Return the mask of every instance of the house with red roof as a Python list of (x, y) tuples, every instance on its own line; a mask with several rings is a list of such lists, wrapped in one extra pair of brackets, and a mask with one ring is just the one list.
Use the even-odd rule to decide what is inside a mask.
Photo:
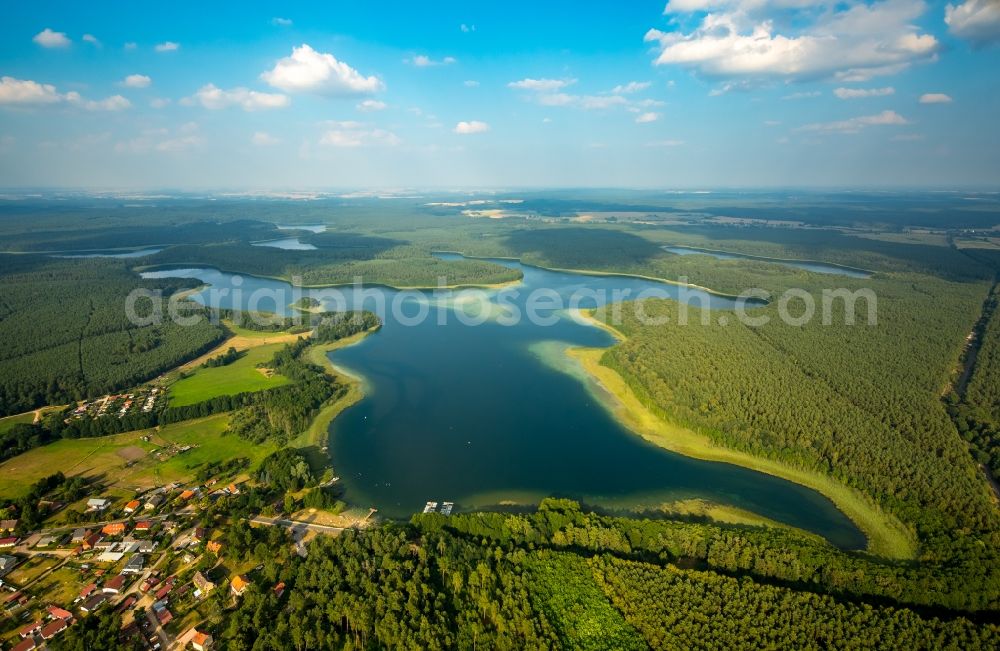
[(53, 619), (73, 620), (73, 616), (71, 612), (55, 605), (50, 605), (47, 609), (49, 616)]
[(41, 637), (46, 640), (51, 639), (66, 629), (69, 625), (66, 620), (61, 619), (57, 619), (50, 622), (43, 627), (40, 632)]
[(21, 628), (18, 632), (21, 638), (27, 638), (39, 632), (44, 625), (43, 621), (39, 620), (28, 624)]
[(103, 592), (107, 593), (118, 594), (122, 589), (124, 585), (124, 578), (122, 575), (118, 575), (113, 578), (104, 584), (103, 588)]
[(20, 642), (12, 647), (11, 646), (11, 651), (32, 651), (38, 647), (33, 637), (29, 637), (24, 639)]

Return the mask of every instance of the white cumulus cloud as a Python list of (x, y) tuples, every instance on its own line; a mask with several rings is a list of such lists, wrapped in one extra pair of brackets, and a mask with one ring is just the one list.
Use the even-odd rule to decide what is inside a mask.
[(696, 24), (693, 28), (668, 31), (649, 30), (644, 39), (660, 46), (655, 64), (684, 66), (708, 77), (729, 79), (776, 80), (800, 80), (834, 78), (843, 81), (863, 81), (881, 75), (894, 74), (919, 61), (932, 60), (941, 47), (934, 35), (921, 33), (916, 24), (928, 8), (923, 0), (883, 0), (870, 3), (860, 0), (806, 2), (795, 0), (719, 0), (713, 1), (683, 0), (667, 4), (666, 14), (681, 25)]
[(195, 94), (181, 101), (184, 105), (189, 105), (199, 104), (205, 108), (215, 110), (237, 106), (246, 111), (280, 108), (290, 106), (290, 99), (285, 95), (277, 93), (267, 93), (250, 90), (244, 87), (237, 87), (230, 89), (222, 89), (210, 83), (200, 88)]
[(613, 94), (629, 94), (639, 92), (648, 88), (651, 86), (651, 82), (643, 82), (631, 81), (626, 84), (614, 87), (611, 92)]
[(58, 92), (54, 85), (41, 83), (31, 80), (24, 80), (6, 76), (0, 78), (0, 105), (20, 105), (24, 106), (39, 105), (67, 104), (91, 111), (117, 111), (129, 108), (131, 104), (128, 99), (120, 95), (111, 96), (101, 100), (89, 100), (83, 97), (77, 92), (73, 91), (63, 94)]
[(404, 59), (404, 62), (417, 67), (428, 67), (442, 65), (449, 65), (457, 62), (457, 60), (453, 57), (447, 56), (439, 60), (436, 60), (426, 55), (415, 55), (410, 58)]
[(635, 122), (641, 124), (654, 122), (659, 119), (660, 116), (659, 113), (653, 112), (645, 112), (640, 114), (635, 118)]
[(541, 78), (537, 79), (531, 78), (526, 78), (521, 80), (508, 83), (508, 87), (515, 89), (539, 92), (551, 92), (562, 89), (575, 83), (577, 79), (555, 79)]
[(271, 146), (280, 144), (281, 140), (266, 132), (262, 131), (257, 131), (252, 135), (251, 140), (252, 144), (258, 146)]
[(280, 59), (272, 70), (261, 73), (261, 79), (272, 86), (288, 92), (312, 92), (330, 95), (351, 95), (372, 93), (382, 90), (385, 85), (377, 76), (364, 76), (346, 63), (338, 60), (331, 54), (318, 52), (307, 44), (293, 48), (291, 56)]
[(70, 45), (71, 41), (64, 32), (58, 32), (54, 31), (50, 28), (45, 28), (43, 31), (35, 35), (32, 40), (37, 44), (46, 48), (64, 48)]
[(954, 100), (949, 95), (942, 93), (924, 93), (919, 99), (920, 104), (939, 104), (950, 103)]
[(967, 40), (977, 46), (982, 46), (992, 43), (1000, 42), (1000, 3), (995, 0), (968, 0), (957, 5), (948, 4), (945, 9), (945, 22), (953, 35)]
[(842, 88), (836, 88), (833, 92), (835, 96), (841, 99), (856, 99), (874, 97), (881, 97), (893, 95), (895, 91), (894, 87), (872, 88), (868, 89), (860, 88)]
[(94, 35), (87, 33), (82, 36), (82, 41), (89, 43), (95, 47), (102, 49), (103, 45)]
[(887, 110), (877, 114), (852, 118), (845, 120), (821, 123), (808, 124), (798, 128), (798, 131), (810, 132), (856, 134), (869, 126), (895, 126), (909, 124), (908, 120), (894, 111)]
[(3, 76), (0, 80), (0, 105), (24, 105), (57, 103), (63, 100), (63, 97), (52, 84), (44, 84), (31, 80), (23, 80), (7, 76)]
[(490, 127), (487, 123), (480, 121), (472, 120), (474, 121), (461, 121), (457, 123), (454, 129), (454, 133), (462, 135), (468, 135), (482, 133), (489, 131)]
[(181, 47), (177, 42), (167, 41), (156, 45), (154, 48), (155, 51), (161, 53), (177, 51)]
[(122, 80), (121, 84), (127, 87), (134, 88), (147, 88), (153, 82), (149, 76), (140, 74), (130, 74)]
[(131, 107), (130, 101), (126, 98), (120, 95), (116, 95), (110, 96), (101, 100), (88, 100), (82, 97), (77, 92), (69, 92), (64, 96), (67, 102), (89, 111), (118, 111), (127, 109)]
[(400, 138), (390, 131), (380, 128), (371, 127), (363, 123), (353, 121), (327, 122), (331, 128), (324, 132), (319, 140), (319, 144), (325, 146), (348, 148), (367, 146), (395, 146), (401, 143)]
[(378, 100), (370, 99), (366, 99), (356, 105), (356, 109), (363, 112), (374, 112), (383, 110), (388, 107), (386, 103)]

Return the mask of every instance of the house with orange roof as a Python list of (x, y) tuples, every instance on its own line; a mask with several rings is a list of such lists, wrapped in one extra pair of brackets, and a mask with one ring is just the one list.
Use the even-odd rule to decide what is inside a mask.
[(212, 540), (208, 542), (206, 546), (207, 550), (217, 555), (221, 550), (223, 546), (221, 542)]
[(208, 651), (211, 647), (213, 643), (213, 639), (211, 635), (203, 632), (195, 632), (195, 633), (191, 640), (192, 647), (197, 651)]
[(238, 596), (242, 594), (250, 584), (247, 580), (240, 575), (236, 575), (231, 582), (231, 589), (234, 594)]
[(123, 509), (125, 513), (129, 514), (133, 513), (140, 507), (141, 503), (139, 500), (132, 500), (127, 503)]
[(102, 528), (102, 533), (109, 536), (115, 536), (124, 534), (125, 530), (125, 524), (121, 522), (115, 523), (110, 523), (106, 525)]

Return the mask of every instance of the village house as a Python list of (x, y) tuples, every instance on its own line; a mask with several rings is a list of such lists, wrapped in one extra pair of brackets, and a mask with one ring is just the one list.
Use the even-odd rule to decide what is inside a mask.
[(173, 618), (173, 614), (165, 607), (155, 612), (156, 617), (161, 626), (166, 626)]
[(40, 632), (41, 637), (46, 640), (50, 640), (70, 626), (68, 620), (58, 619), (50, 622), (43, 627)]
[(236, 575), (231, 582), (231, 590), (236, 596), (240, 596), (250, 585), (248, 581), (240, 575)]
[(134, 532), (149, 532), (152, 528), (152, 522), (148, 521), (140, 521), (135, 524)]
[(144, 564), (144, 555), (136, 553), (132, 556), (122, 570), (122, 574), (138, 574), (142, 572)]
[(92, 498), (87, 501), (87, 511), (103, 511), (107, 509), (110, 505), (110, 500), (105, 498)]
[(106, 525), (102, 528), (102, 533), (109, 536), (116, 536), (124, 534), (126, 527), (125, 523), (119, 522), (114, 523), (110, 523)]
[(42, 620), (37, 620), (22, 627), (18, 632), (21, 638), (27, 638), (36, 634), (40, 631), (44, 624)]
[(29, 637), (24, 639), (20, 642), (12, 647), (11, 646), (11, 651), (32, 651), (37, 648), (37, 643), (33, 637)]
[(55, 605), (51, 605), (46, 609), (51, 619), (73, 620), (73, 616), (71, 612)]
[(81, 590), (79, 595), (78, 600), (86, 599), (92, 594), (97, 587), (96, 583), (90, 583)]
[(96, 610), (108, 600), (109, 596), (103, 592), (98, 592), (87, 599), (80, 608), (84, 612), (88, 613), (93, 612)]
[(5, 519), (0, 521), (0, 532), (13, 532), (16, 528), (18, 523), (18, 519)]
[(210, 634), (200, 632), (196, 632), (191, 641), (191, 647), (197, 651), (207, 651), (212, 647), (213, 639)]
[(209, 541), (206, 546), (207, 550), (212, 553), (218, 555), (222, 548), (222, 543), (217, 541)]
[(135, 512), (139, 508), (141, 504), (139, 500), (132, 500), (126, 504), (123, 510), (126, 514), (130, 514)]
[(154, 510), (163, 503), (164, 499), (163, 494), (155, 494), (149, 498), (146, 502), (144, 506), (145, 510)]
[(97, 545), (102, 539), (100, 535), (96, 533), (86, 536), (82, 542), (82, 546), (84, 550), (88, 550), (95, 549)]
[(81, 527), (74, 530), (71, 539), (71, 543), (77, 544), (83, 542), (86, 537), (90, 535), (90, 530)]
[(215, 584), (209, 580), (199, 571), (195, 573), (192, 581), (199, 593), (203, 595), (209, 593), (215, 588)]
[(18, 541), (18, 537), (6, 537), (4, 538), (0, 538), (0, 548), (10, 548), (15, 546)]
[(18, 557), (7, 555), (0, 555), (0, 577), (11, 571), (18, 563)]
[(119, 594), (124, 586), (124, 576), (119, 575), (114, 577), (104, 584), (102, 589), (104, 593)]

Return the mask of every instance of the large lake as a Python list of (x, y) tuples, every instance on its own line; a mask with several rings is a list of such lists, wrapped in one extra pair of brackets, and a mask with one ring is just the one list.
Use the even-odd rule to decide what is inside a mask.
[[(629, 277), (591, 276), (549, 271), (500, 259), (499, 264), (523, 269), (524, 282), (480, 297), (459, 291), (405, 292), (379, 287), (365, 287), (366, 297), (347, 295), (346, 306), (379, 311), (386, 325), (356, 345), (335, 351), (330, 357), (336, 366), (363, 379), (366, 397), (340, 415), (331, 425), (329, 450), (349, 502), (378, 508), (384, 516), (403, 518), (420, 511), (426, 501), (453, 501), (458, 509), (486, 508), (514, 503), (533, 503), (548, 495), (576, 498), (587, 504), (614, 509), (654, 508), (672, 500), (699, 498), (732, 505), (820, 534), (843, 548), (863, 548), (864, 535), (821, 494), (781, 479), (728, 464), (695, 460), (655, 447), (621, 426), (603, 405), (608, 397), (562, 354), (567, 346), (608, 347), (615, 342), (606, 331), (575, 320), (569, 313), (548, 307), (585, 289), (592, 293), (579, 307), (592, 307), (611, 298), (613, 291), (678, 298), (679, 287)], [(142, 275), (195, 277), (212, 286), (193, 298), (215, 306), (275, 311), (286, 314), (295, 297), (312, 295), (334, 308), (331, 290), (302, 290), (293, 296), (288, 283), (233, 275), (209, 269), (171, 269)], [(540, 319), (510, 319), (514, 312), (526, 313), (534, 290), (543, 290), (549, 302), (536, 311)], [(687, 299), (703, 301), (714, 309), (732, 308), (731, 300), (690, 290)], [(431, 317), (412, 325), (421, 310), (429, 310)], [(240, 290), (221, 296), (217, 289)], [(393, 302), (402, 312), (393, 314)]]

